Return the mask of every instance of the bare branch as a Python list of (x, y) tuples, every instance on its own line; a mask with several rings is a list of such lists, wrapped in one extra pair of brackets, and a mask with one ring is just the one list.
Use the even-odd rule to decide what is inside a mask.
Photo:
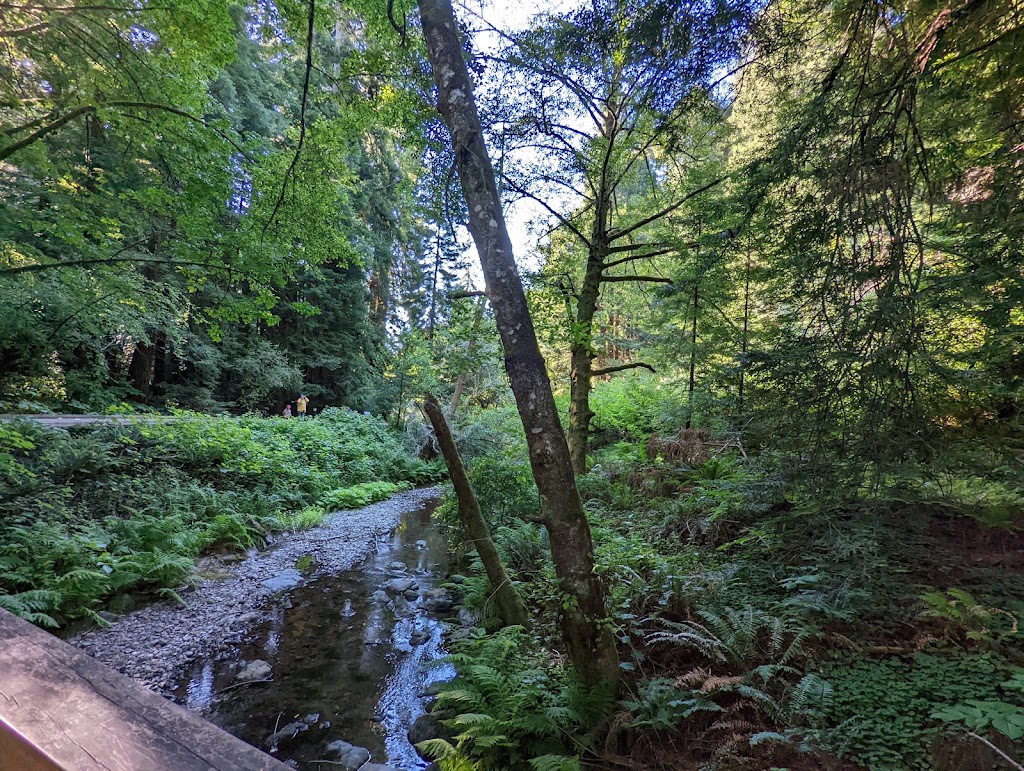
[(40, 22), (25, 27), (14, 29), (0, 30), (0, 38), (9, 38), (21, 36), (41, 31), (49, 27), (49, 22)]
[(643, 362), (637, 362), (628, 364), (619, 365), (591, 371), (592, 377), (598, 377), (629, 369), (641, 368), (646, 369), (653, 373), (657, 373), (653, 366)]
[(686, 195), (672, 204), (653, 214), (625, 228), (616, 229), (610, 232), (609, 237), (610, 241), (618, 240), (643, 227), (666, 216), (678, 209), (689, 200), (723, 183), (728, 177), (723, 175), (690, 192)]
[(621, 276), (601, 276), (601, 282), (650, 282), (671, 284), (675, 283), (672, 278), (644, 275), (625, 275)]
[(612, 254), (632, 251), (644, 248), (661, 248), (667, 246), (668, 244), (664, 242), (641, 242), (639, 243), (632, 243), (615, 246), (610, 247), (606, 250), (608, 254)]
[[(49, 123), (41, 126), (35, 131), (15, 143), (0, 148), (0, 160), (4, 160), (15, 153), (60, 128), (75, 119), (87, 114), (93, 114), (101, 109), (140, 109), (167, 112), (200, 124), (211, 129), (228, 142), (240, 153), (247, 158), (249, 157), (244, 148), (223, 132), (211, 126), (203, 119), (184, 110), (163, 104), (138, 101), (115, 100), (94, 105), (86, 105), (73, 109)], [(4, 130), (5, 135), (12, 136), (39, 124), (54, 114), (36, 119), (20, 126)]]
[(674, 251), (671, 247), (661, 249), (630, 256), (613, 261), (605, 264), (603, 269), (608, 269), (623, 264), (639, 260), (647, 259), (668, 254)]
[(518, 194), (531, 199), (539, 204), (557, 219), (589, 248), (591, 245), (590, 241), (570, 220), (550, 206), (547, 202), (518, 185), (506, 176), (502, 177), (506, 185)]

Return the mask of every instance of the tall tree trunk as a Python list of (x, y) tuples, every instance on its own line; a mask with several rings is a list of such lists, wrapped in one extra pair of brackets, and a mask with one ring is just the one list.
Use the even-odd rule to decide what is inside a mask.
[(693, 290), (693, 312), (691, 334), (691, 349), (689, 367), (688, 394), (688, 406), (686, 426), (687, 429), (691, 428), (693, 412), (693, 403), (695, 388), (695, 378), (697, 349), (696, 345), (699, 310), (699, 280), (695, 279)]
[(148, 404), (150, 400), (151, 390), (155, 375), (156, 356), (157, 350), (154, 344), (138, 342), (136, 345), (131, 357), (129, 368), (129, 377), (133, 387), (140, 395), (140, 400), (144, 403)]
[(460, 520), (473, 546), (477, 551), (483, 564), (491, 586), (498, 615), (506, 626), (518, 625), (527, 627), (531, 624), (526, 606), (507, 573), (494, 543), (487, 523), (483, 517), (479, 502), (471, 485), (464, 465), (441, 406), (433, 395), (428, 394), (424, 400), (424, 410), (431, 423), (456, 493)]
[(574, 474), (586, 474), (586, 454), (589, 440), (590, 424), (594, 414), (590, 407), (589, 397), (592, 389), (593, 362), (595, 354), (593, 348), (593, 323), (597, 311), (602, 273), (603, 255), (599, 249), (591, 249), (578, 301), (575, 324), (571, 332), (570, 404), (567, 437)]
[(743, 315), (742, 325), (741, 358), (739, 369), (738, 397), (737, 410), (738, 414), (742, 414), (743, 410), (746, 361), (749, 343), (749, 311), (750, 289), (751, 251), (748, 245), (746, 258)]
[(541, 514), (550, 535), (554, 567), (566, 600), (561, 603), (560, 621), (569, 659), (585, 683), (591, 686), (613, 686), (619, 678), (617, 649), (606, 619), (604, 586), (594, 572), (592, 535), (576, 486), (567, 446), (512, 251), (492, 166), (483, 138), (481, 126), (450, 0), (418, 0), (423, 30), (438, 95), (439, 109), (451, 134), (459, 177), (470, 214), (468, 226), (476, 245), (505, 354), (505, 364), (527, 439), (531, 466), (541, 500)]

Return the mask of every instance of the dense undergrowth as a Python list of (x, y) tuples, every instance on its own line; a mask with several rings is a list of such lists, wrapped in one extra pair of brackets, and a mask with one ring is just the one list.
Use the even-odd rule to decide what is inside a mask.
[[(555, 611), (563, 599), (555, 584), (545, 532), (537, 522), (538, 501), (518, 438), (504, 429), (510, 416), (472, 417), (465, 441), (471, 476), (504, 558), (538, 621), (533, 630), (499, 629), (489, 613), (490, 590), (470, 552), (463, 564), (465, 605), (478, 614), (478, 628), (451, 632), (457, 676), (435, 707), (453, 734), (422, 746), (448, 771), (476, 769), (578, 769), (585, 760), (600, 768), (667, 769), (966, 769), (1017, 768), (998, 753), (1024, 759), (1024, 668), (1019, 620), (1024, 617), (1024, 574), (1011, 504), (1020, 494), (1005, 481), (978, 478), (937, 486), (927, 477), (827, 501), (802, 489), (792, 468), (767, 455), (712, 448), (692, 465), (647, 455), (646, 437), (672, 423), (655, 399), (603, 395), (597, 391), (599, 434), (591, 472), (579, 480), (594, 531), (599, 567), (608, 582), (610, 622), (619, 640), (624, 689), (614, 704), (575, 688), (560, 650)], [(441, 508), (458, 542), (453, 503)]]
[(329, 511), (359, 507), (384, 498), (404, 485), (435, 479), (439, 470), (412, 457), (381, 419), (332, 408), (312, 420), (207, 417), (186, 412), (167, 422), (139, 420), (127, 425), (105, 425), (71, 432), (46, 428), (27, 421), (0, 425), (0, 606), (43, 626), (57, 627), (82, 617), (102, 622), (101, 609), (125, 610), (142, 594), (170, 597), (191, 578), (195, 557), (208, 550), (241, 550), (260, 545), (270, 532), (316, 526)]

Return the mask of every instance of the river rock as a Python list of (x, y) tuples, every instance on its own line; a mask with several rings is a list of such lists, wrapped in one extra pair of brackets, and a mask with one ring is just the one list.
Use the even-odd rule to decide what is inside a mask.
[(257, 659), (249, 663), (237, 673), (235, 679), (241, 682), (247, 682), (268, 679), (272, 670), (271, 665), (265, 661)]
[(261, 581), (261, 585), (272, 593), (276, 593), (294, 588), (300, 584), (302, 580), (302, 576), (300, 572), (293, 568), (289, 568), (282, 571), (276, 575)]
[(261, 613), (254, 611), (245, 612), (231, 620), (232, 626), (239, 627), (245, 627), (255, 623), (261, 619)]
[(397, 560), (391, 562), (388, 567), (389, 570), (397, 572), (404, 573), (407, 571), (407, 567), (405, 563)]
[(358, 769), (367, 768), (366, 764), (370, 757), (370, 753), (367, 749), (353, 745), (347, 742), (340, 740), (336, 740), (327, 745), (324, 753), (338, 758), (339, 765), (347, 771), (355, 771)]
[(124, 615), (134, 610), (137, 604), (136, 598), (131, 593), (124, 593), (113, 596), (107, 603), (107, 609), (113, 613)]
[(288, 724), (271, 734), (265, 741), (266, 747), (275, 748), (283, 741), (293, 738), (299, 733), (309, 729), (309, 725), (304, 722), (293, 722)]
[(414, 646), (423, 644), (431, 638), (430, 632), (424, 629), (415, 629), (410, 636), (410, 644)]
[(118, 614), (103, 610), (96, 614), (105, 621), (111, 624), (118, 622), (122, 618)]
[(373, 763), (367, 763), (360, 767), (359, 771), (407, 771), (407, 770), (392, 766)]
[(388, 594), (382, 590), (377, 590), (371, 594), (371, 600), (381, 603), (385, 603), (390, 601)]
[(415, 542), (415, 546), (419, 549), (426, 549), (428, 545), (426, 540), (420, 539)]
[(385, 583), (384, 589), (390, 594), (394, 594), (398, 595), (403, 594), (411, 590), (415, 590), (418, 585), (416, 581), (410, 578), (394, 578)]
[(454, 606), (454, 599), (450, 592), (442, 588), (433, 588), (426, 592), (424, 598), (424, 607), (429, 611), (442, 613), (451, 611)]
[(406, 600), (412, 602), (416, 600), (419, 596), (417, 590), (413, 589), (407, 589), (403, 594)]

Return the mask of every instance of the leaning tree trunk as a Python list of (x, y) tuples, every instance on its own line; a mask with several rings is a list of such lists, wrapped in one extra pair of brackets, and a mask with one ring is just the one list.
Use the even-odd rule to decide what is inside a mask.
[(490, 530), (482, 514), (479, 502), (471, 485), (461, 457), (442, 409), (435, 397), (428, 394), (424, 400), (424, 410), (431, 423), (456, 493), (460, 520), (473, 546), (477, 551), (483, 564), (489, 580), (499, 616), (506, 626), (518, 625), (528, 627), (530, 622), (526, 606), (507, 573), (491, 536)]
[(450, 0), (417, 0), (428, 53), (437, 89), (439, 109), (451, 134), (459, 177), (470, 214), (468, 226), (476, 245), (505, 355), (505, 365), (526, 435), (531, 466), (541, 499), (541, 513), (550, 536), (554, 567), (565, 599), (561, 604), (560, 622), (569, 658), (585, 683), (592, 686), (611, 685), (618, 680), (619, 668), (614, 639), (606, 619), (604, 586), (594, 572), (592, 536), (576, 485), (569, 454), (508, 235), (492, 166), (483, 138), (481, 126)]

